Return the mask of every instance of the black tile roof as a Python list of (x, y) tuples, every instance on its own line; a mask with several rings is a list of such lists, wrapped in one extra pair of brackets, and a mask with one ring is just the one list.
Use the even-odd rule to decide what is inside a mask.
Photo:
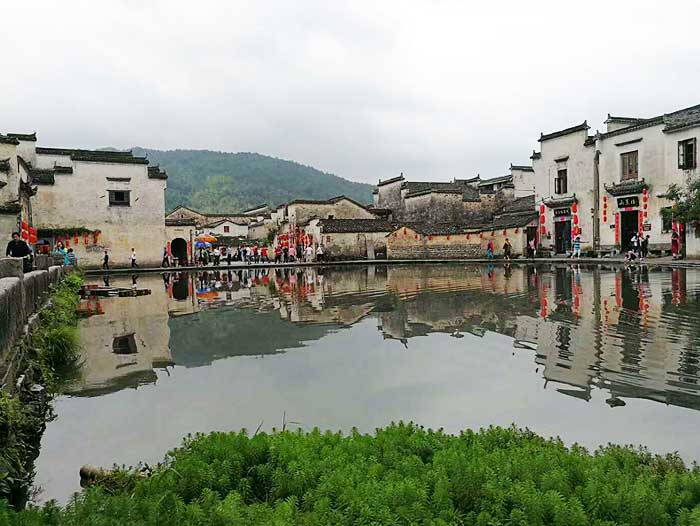
[(461, 194), (463, 201), (479, 201), (479, 192), (465, 180), (456, 180), (452, 182), (404, 182), (401, 188), (406, 190), (405, 198), (410, 198), (433, 193), (457, 194)]
[(392, 231), (399, 230), (405, 227), (423, 235), (453, 235), (473, 232), (477, 232), (481, 229), (479, 225), (470, 224), (448, 223), (411, 222), (404, 222), (400, 223), (396, 223)]
[(608, 113), (607, 118), (604, 122), (607, 124), (611, 122), (620, 123), (634, 124), (638, 122), (646, 120), (645, 118), (630, 117), (612, 116)]
[(6, 135), (0, 134), (0, 143), (5, 144), (9, 144), (18, 145), (19, 141), (15, 138)]
[(73, 168), (69, 166), (65, 166), (55, 165), (53, 169), (56, 174), (72, 174), (73, 172)]
[(605, 184), (604, 186), (607, 192), (612, 195), (615, 196), (638, 194), (642, 193), (644, 189), (650, 188), (643, 177), (641, 180), (630, 180), (624, 181), (610, 185)]
[(155, 166), (148, 166), (148, 177), (155, 179), (167, 179), (167, 172), (157, 165)]
[(94, 162), (117, 163), (126, 164), (142, 164), (146, 165), (150, 162), (144, 157), (134, 157), (131, 151), (110, 151), (94, 150), (72, 149), (44, 147), (36, 147), (36, 154), (70, 156), (73, 161)]
[(37, 138), (36, 136), (36, 132), (34, 132), (30, 134), (12, 133), (7, 133), (7, 137), (14, 138), (20, 141), (25, 141), (36, 142)]
[(173, 218), (171, 219), (165, 219), (165, 226), (196, 226), (196, 220), (191, 218)]
[(49, 185), (53, 185), (55, 182), (55, 173), (53, 169), (31, 169), (29, 172), (29, 176), (32, 183), (36, 184)]
[(541, 159), (541, 152), (537, 152), (533, 150), (532, 154), (530, 157), (531, 160)]
[(664, 115), (664, 122), (666, 125), (664, 128), (664, 132), (673, 132), (700, 125), (700, 105), (695, 106)]
[(267, 203), (263, 203), (261, 204), (247, 209), (242, 212), (244, 214), (248, 213), (264, 208), (268, 208), (268, 204)]
[(318, 221), (323, 233), (341, 233), (370, 232), (390, 232), (394, 230), (392, 223), (379, 219), (326, 219)]
[(529, 196), (521, 197), (509, 202), (505, 205), (501, 211), (501, 213), (508, 213), (530, 211), (536, 211), (535, 198), (534, 194)]
[(532, 166), (526, 165), (513, 165), (511, 162), (510, 169), (513, 170), (518, 170), (528, 172), (534, 172), (534, 168)]
[(524, 211), (499, 215), (495, 217), (491, 225), (491, 230), (499, 230), (509, 228), (521, 227), (526, 225), (538, 217), (538, 212), (534, 210)]
[(19, 213), (21, 210), (21, 206), (18, 202), (14, 201), (10, 202), (0, 203), (0, 213)]
[(377, 185), (378, 186), (382, 186), (403, 180), (404, 178), (403, 174), (400, 175), (400, 176), (385, 180), (384, 181), (380, 180), (379, 181)]
[(495, 184), (511, 182), (512, 180), (512, 175), (508, 174), (509, 175), (500, 176), (489, 179), (483, 180), (479, 183), (479, 187), (488, 186)]
[(558, 131), (547, 134), (541, 133), (541, 137), (539, 138), (539, 142), (541, 142), (552, 139), (564, 136), (573, 133), (581, 131), (588, 131), (589, 127), (586, 120), (583, 123), (575, 126)]

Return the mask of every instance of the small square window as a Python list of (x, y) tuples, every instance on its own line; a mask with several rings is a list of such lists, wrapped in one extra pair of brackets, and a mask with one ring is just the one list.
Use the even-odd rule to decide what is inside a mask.
[(113, 353), (121, 355), (132, 354), (137, 353), (137, 349), (135, 339), (133, 333), (113, 338)]
[(226, 225), (223, 228), (224, 233), (229, 233), (230, 231), (230, 226)]
[(555, 194), (566, 194), (568, 190), (568, 176), (567, 169), (560, 169), (557, 173), (555, 180)]
[(109, 190), (109, 206), (130, 206), (130, 191), (123, 191)]

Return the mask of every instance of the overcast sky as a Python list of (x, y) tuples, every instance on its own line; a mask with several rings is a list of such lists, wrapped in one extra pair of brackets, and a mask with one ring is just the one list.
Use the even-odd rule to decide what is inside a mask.
[(37, 131), (41, 145), (75, 147), (132, 146), (252, 151), (297, 161), (358, 181), (374, 183), (403, 171), (410, 179), (438, 180), (480, 174), (484, 177), (505, 174), (510, 163), (527, 163), (540, 134), (588, 121), (593, 130), (602, 128), (606, 115), (651, 116), (700, 103), (700, 41), (697, 37), (700, 1), (528, 1), (452, 2), (291, 0), (283, 1), (45, 1), (3, 2), (0, 88), (0, 133)]

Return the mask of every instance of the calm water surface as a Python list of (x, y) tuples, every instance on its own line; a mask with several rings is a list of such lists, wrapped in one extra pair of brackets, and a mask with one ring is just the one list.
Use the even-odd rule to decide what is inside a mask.
[[(292, 427), (371, 431), (401, 418), (452, 432), (494, 424), (526, 426), (546, 436), (557, 435), (593, 448), (609, 442), (643, 444), (657, 452), (679, 451), (687, 460), (700, 460), (700, 272), (689, 270), (617, 270), (605, 268), (446, 266), (374, 267), (153, 275), (137, 277), (136, 287), (151, 289), (149, 296), (87, 300), (80, 306), (88, 315), (80, 324), (85, 361), (80, 381), (69, 394), (55, 400), (57, 419), (47, 425), (37, 466), (38, 501), (55, 498), (63, 503), (79, 486), (78, 470), (83, 463), (104, 466), (158, 461), (188, 433), (227, 430)], [(111, 278), (110, 285), (132, 287), (132, 277)]]

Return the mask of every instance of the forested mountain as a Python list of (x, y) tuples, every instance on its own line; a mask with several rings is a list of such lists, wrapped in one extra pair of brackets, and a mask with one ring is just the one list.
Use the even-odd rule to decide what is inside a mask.
[(133, 147), (134, 155), (147, 156), (151, 165), (159, 165), (168, 171), (168, 188), (166, 192), (166, 210), (171, 210), (178, 205), (185, 205), (204, 212), (237, 211), (252, 207), (262, 203), (267, 203), (273, 206), (299, 198), (312, 199), (324, 199), (343, 194), (365, 204), (371, 203), (372, 185), (354, 182), (293, 162), (254, 153), (231, 153), (202, 150), (177, 150), (165, 151)]

